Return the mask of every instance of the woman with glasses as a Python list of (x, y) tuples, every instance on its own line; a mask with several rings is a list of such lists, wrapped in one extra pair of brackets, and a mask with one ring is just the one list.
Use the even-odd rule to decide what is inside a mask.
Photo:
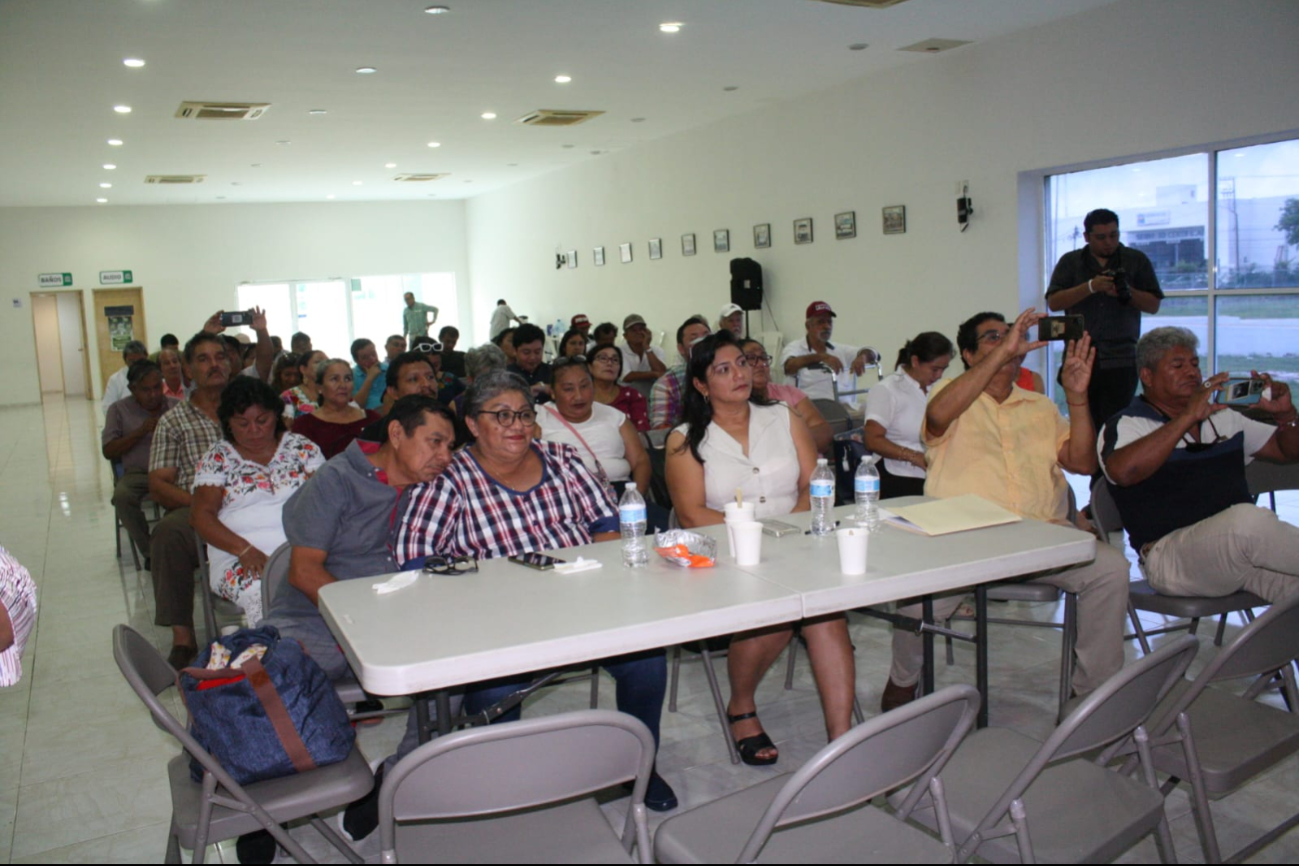
[(320, 400), (319, 406), (309, 414), (300, 416), (293, 424), (293, 430), (319, 445), (327, 460), (342, 452), (352, 441), (360, 436), (365, 427), (379, 419), (377, 411), (361, 409), (353, 400), (353, 372), (351, 362), (336, 358), (317, 362), (313, 377)]
[(637, 433), (647, 433), (650, 428), (648, 404), (643, 394), (632, 387), (619, 384), (623, 366), (623, 353), (617, 346), (601, 345), (591, 350), (586, 356), (593, 380), (595, 402), (618, 409), (628, 417)]
[(877, 464), (880, 476), (880, 495), (882, 499), (912, 495), (923, 495), (927, 466), (925, 452), (921, 436), (929, 390), (944, 374), (951, 362), (954, 350), (950, 340), (938, 332), (924, 332), (907, 342), (899, 352), (894, 373), (872, 388), (867, 396), (864, 433), (866, 447), (885, 458)]
[[(752, 390), (752, 372), (733, 335), (725, 330), (697, 342), (691, 352), (685, 401), (685, 423), (671, 432), (667, 444), (667, 481), (679, 521), (684, 528), (724, 523), (723, 506), (741, 493), (745, 502), (754, 502), (756, 519), (773, 518), (810, 510), (809, 486), (818, 455), (807, 425), (787, 406), (758, 398)], [(792, 638), (793, 623), (738, 634), (732, 637), (727, 660), (731, 691), (727, 714), (739, 753), (747, 765), (775, 764), (779, 752), (757, 719), (755, 692), (761, 679)], [(855, 666), (844, 614), (802, 620), (801, 624), (821, 701), (829, 740), (835, 739), (849, 730), (854, 694)]]
[(758, 340), (746, 339), (741, 341), (740, 347), (748, 363), (751, 373), (752, 388), (754, 395), (763, 400), (782, 402), (792, 409), (807, 425), (819, 453), (826, 455), (831, 453), (833, 442), (833, 431), (822, 414), (805, 392), (793, 385), (770, 382), (770, 372), (771, 356), (767, 354), (763, 345)]
[[(414, 492), (397, 532), (396, 555), (405, 568), (428, 557), (467, 557), (478, 560), (573, 547), (620, 538), (617, 508), (608, 490), (584, 464), (577, 450), (568, 445), (532, 439), (537, 412), (528, 381), (508, 371), (494, 371), (476, 378), (466, 397), (465, 422), (476, 441), (455, 454), (450, 466), (431, 483)], [(658, 743), (660, 717), (666, 686), (666, 666), (662, 649), (603, 661), (601, 665), (617, 679), (617, 707), (646, 723)], [(474, 688), (466, 697), (466, 711), (477, 713), (532, 679), (523, 676)], [(662, 810), (676, 807), (676, 799), (670, 787), (655, 773), (647, 797), (648, 807)], [(504, 715), (501, 720), (518, 719), (518, 709)]]

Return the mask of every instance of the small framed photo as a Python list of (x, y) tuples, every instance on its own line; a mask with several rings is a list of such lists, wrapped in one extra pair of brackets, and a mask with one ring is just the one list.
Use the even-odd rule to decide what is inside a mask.
[(649, 240), (648, 245), (649, 257), (651, 260), (662, 259), (662, 245), (661, 238), (654, 238)]
[(631, 263), (633, 256), (631, 243), (623, 243), (619, 245), (620, 255), (620, 259), (622, 263)]
[(696, 253), (696, 236), (693, 232), (681, 235), (682, 256), (694, 256)]
[(771, 241), (770, 224), (758, 224), (753, 226), (753, 240), (755, 248), (767, 248), (771, 246)]
[(802, 218), (794, 221), (794, 240), (795, 244), (809, 244), (813, 242), (813, 222), (812, 218)]
[(730, 251), (729, 233), (729, 229), (720, 229), (713, 232), (714, 251), (717, 253), (724, 253)]
[(855, 215), (855, 211), (837, 213), (834, 217), (835, 233), (836, 239), (842, 239), (855, 238), (857, 234)]
[(577, 267), (577, 250), (570, 250), (567, 254), (567, 264), (568, 268), (573, 269)]
[(900, 234), (906, 232), (906, 209), (904, 205), (883, 207), (882, 211), (883, 217), (883, 234)]
[(605, 263), (605, 248), (602, 246), (593, 248), (593, 262), (595, 266), (603, 266)]

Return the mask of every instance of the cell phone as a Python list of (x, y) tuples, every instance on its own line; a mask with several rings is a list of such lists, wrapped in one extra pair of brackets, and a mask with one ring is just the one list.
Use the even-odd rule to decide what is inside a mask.
[(763, 526), (763, 533), (775, 537), (780, 537), (791, 534), (795, 534), (799, 532), (798, 528), (790, 524), (772, 519), (764, 519), (759, 521)]
[(567, 562), (564, 560), (537, 553), (530, 552), (524, 554), (508, 557), (509, 561), (527, 567), (542, 571), (552, 569), (558, 564)]
[(1231, 378), (1226, 381), (1221, 390), (1216, 393), (1215, 402), (1220, 404), (1240, 406), (1258, 404), (1267, 385), (1266, 381), (1260, 378), (1247, 377), (1249, 378)]
[(231, 312), (223, 312), (220, 316), (220, 322), (222, 326), (228, 327), (249, 325), (252, 323), (253, 315), (251, 311), (235, 311)]
[(1074, 341), (1080, 339), (1084, 332), (1083, 316), (1076, 314), (1061, 316), (1050, 316), (1039, 320), (1038, 341)]

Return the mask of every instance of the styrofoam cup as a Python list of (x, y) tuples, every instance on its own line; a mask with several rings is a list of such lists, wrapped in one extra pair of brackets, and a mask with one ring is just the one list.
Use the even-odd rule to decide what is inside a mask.
[(866, 572), (869, 532), (865, 527), (851, 526), (836, 530), (839, 552), (841, 573), (849, 575), (860, 575)]
[(735, 544), (734, 535), (731, 529), (731, 524), (738, 521), (745, 522), (754, 520), (754, 513), (755, 505), (751, 502), (740, 504), (733, 502), (726, 502), (724, 506), (724, 517), (726, 525), (727, 536), (731, 557), (735, 557)]
[(762, 531), (763, 526), (760, 522), (752, 521), (729, 522), (728, 527), (733, 534), (735, 542), (734, 556), (737, 565), (750, 566), (759, 564), (761, 557)]

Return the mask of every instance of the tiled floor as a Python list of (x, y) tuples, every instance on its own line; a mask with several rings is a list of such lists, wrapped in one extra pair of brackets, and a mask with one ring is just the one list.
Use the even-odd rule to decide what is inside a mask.
[[(25, 677), (19, 686), (0, 692), (0, 862), (157, 862), (163, 857), (170, 804), (163, 765), (175, 752), (174, 744), (151, 724), (142, 706), (122, 681), (110, 655), (110, 627), (124, 621), (169, 648), (169, 633), (152, 625), (153, 605), (147, 574), (136, 573), (129, 556), (114, 561), (108, 467), (99, 454), (96, 405), (77, 400), (53, 400), (44, 406), (0, 410), (0, 541), (26, 565), (41, 588), (38, 628), (24, 655)], [(777, 769), (730, 765), (699, 664), (684, 665), (680, 712), (664, 714), (660, 768), (688, 807), (796, 768), (824, 743), (818, 700), (805, 659), (799, 661), (793, 691), (783, 690), (783, 658), (765, 681), (758, 700), (764, 722), (783, 750)], [(1041, 737), (1051, 728), (1058, 659), (1058, 635), (1053, 630), (997, 627), (992, 648), (992, 722)], [(1228, 852), (1299, 807), (1299, 761), (1293, 759), (1214, 807), (1223, 847)], [(852, 629), (857, 650), (859, 697), (873, 715), (887, 671), (889, 634), (881, 623), (854, 618)], [(1170, 816), (1180, 859), (1199, 863), (1201, 856), (1186, 797), (1179, 790), (1170, 799)], [(528, 706), (528, 714), (579, 708), (585, 703), (584, 684), (546, 691)], [(361, 746), (372, 759), (389, 753), (401, 734), (401, 718), (361, 730)], [(1293, 862), (1299, 859), (1299, 833), (1292, 832), (1256, 857), (1256, 862)], [(973, 681), (972, 651), (962, 645), (954, 667), (939, 666), (940, 683)], [(293, 831), (311, 852), (327, 862), (343, 862), (309, 827)], [(1156, 862), (1154, 843), (1145, 840), (1123, 856), (1123, 862)], [(1299, 521), (1299, 493), (1278, 496), (1283, 516)], [(358, 849), (371, 862), (378, 862), (377, 833)], [(1049, 618), (1059, 614), (1048, 606), (1022, 609), (1021, 614)], [(613, 706), (612, 682), (602, 683), (601, 706)], [(228, 843), (211, 852), (212, 859), (235, 860)], [(625, 801), (612, 799), (605, 808), (616, 821)], [(1206, 637), (1203, 657), (1214, 649)]]

